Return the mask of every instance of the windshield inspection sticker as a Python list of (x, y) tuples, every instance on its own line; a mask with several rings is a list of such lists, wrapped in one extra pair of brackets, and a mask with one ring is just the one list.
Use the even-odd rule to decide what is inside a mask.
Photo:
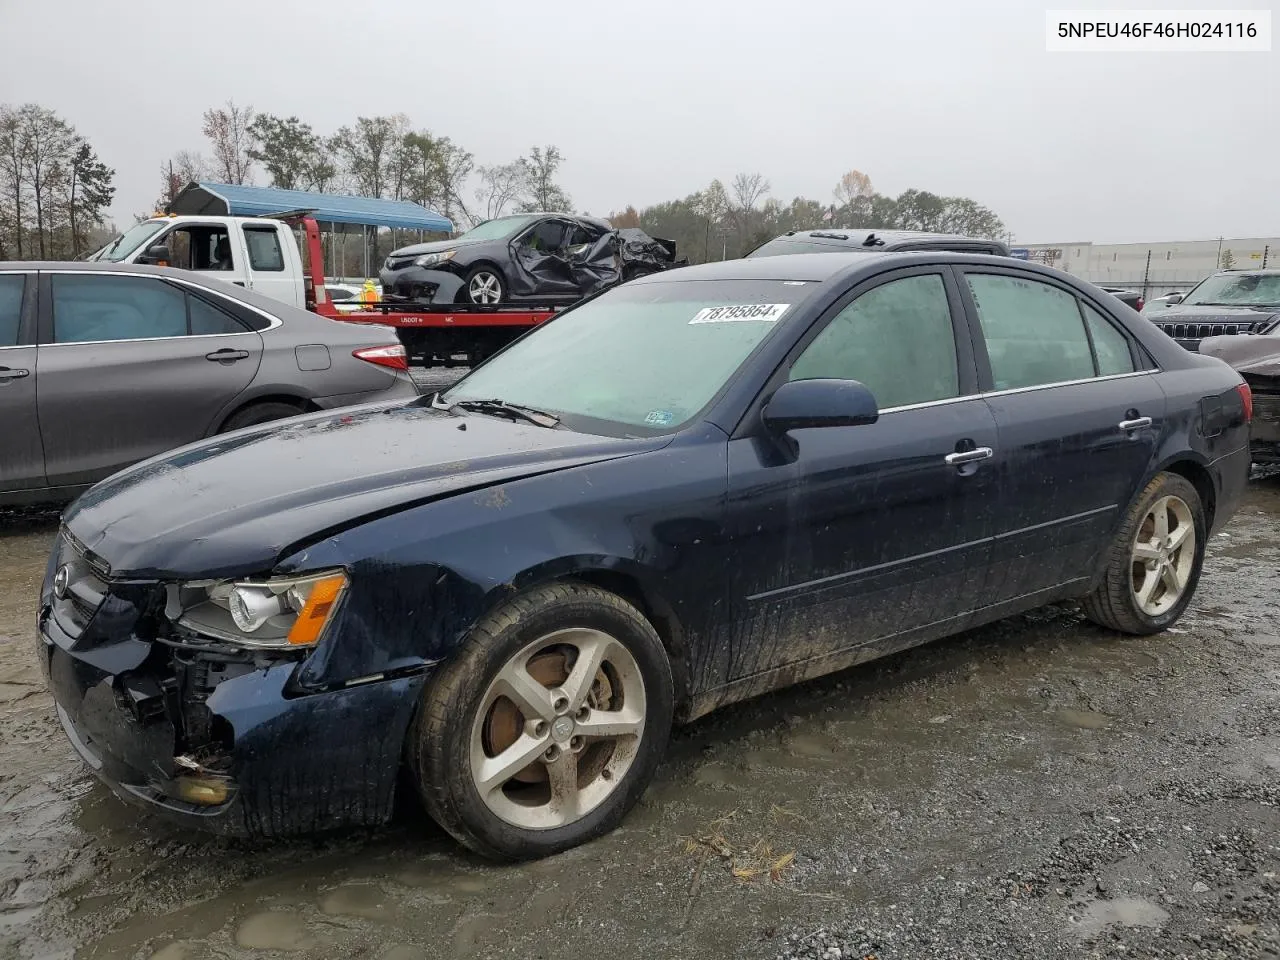
[(789, 304), (745, 304), (743, 305), (728, 305), (704, 308), (697, 313), (689, 322), (693, 324), (752, 321), (773, 322), (779, 319), (789, 307)]
[(674, 414), (670, 411), (658, 409), (647, 413), (644, 421), (647, 425), (658, 426), (664, 426), (671, 423), (674, 419)]

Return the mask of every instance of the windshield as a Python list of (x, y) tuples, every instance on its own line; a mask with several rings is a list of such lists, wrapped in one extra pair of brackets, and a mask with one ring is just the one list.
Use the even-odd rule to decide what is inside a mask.
[[(618, 287), (546, 324), (473, 372), (441, 397), (447, 404), (469, 399), (497, 399), (555, 414), (577, 429), (607, 434), (648, 435), (674, 430), (692, 420), (715, 396), (751, 352), (778, 326), (777, 322), (812, 288), (812, 284), (771, 280), (713, 280), (632, 284)], [(581, 417), (593, 423), (572, 422)]]
[(748, 258), (807, 253), (836, 252), (866, 252), (883, 248), (866, 248), (856, 244), (826, 242), (804, 239), (777, 238), (766, 243), (749, 254)]
[(1183, 302), (1188, 305), (1255, 306), (1280, 306), (1280, 273), (1272, 274), (1225, 274), (1212, 276), (1203, 281)]
[(531, 216), (507, 216), (488, 221), (477, 226), (455, 239), (462, 240), (488, 240), (499, 239), (512, 235), (538, 218)]
[(91, 260), (117, 262), (124, 259), (140, 247), (149, 239), (167, 226), (168, 221), (158, 221), (148, 220), (137, 224), (105, 246), (102, 250), (92, 256)]

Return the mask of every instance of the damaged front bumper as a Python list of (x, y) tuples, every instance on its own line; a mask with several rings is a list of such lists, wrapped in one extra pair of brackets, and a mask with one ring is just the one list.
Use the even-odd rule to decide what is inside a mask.
[[(82, 561), (54, 558), (39, 613), (42, 664), (67, 738), (88, 767), (122, 798), (199, 829), (232, 835), (278, 836), (385, 822), (391, 814), (404, 737), (425, 681), (423, 672), (313, 692), (296, 687), (298, 655), (228, 650), (226, 644), (188, 645), (163, 636), (157, 599), (164, 594), (157, 584), (109, 583), (85, 570)], [(63, 569), (72, 571), (53, 587)]]
[(463, 277), (447, 271), (410, 265), (396, 270), (382, 269), (379, 275), (384, 300), (401, 300), (418, 303), (449, 304), (460, 302), (463, 283)]

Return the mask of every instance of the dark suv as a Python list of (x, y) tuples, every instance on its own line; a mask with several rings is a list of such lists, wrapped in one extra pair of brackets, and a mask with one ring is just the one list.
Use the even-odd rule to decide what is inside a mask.
[(1001, 241), (980, 239), (938, 233), (860, 228), (832, 229), (790, 232), (760, 245), (745, 256), (750, 258), (800, 253), (918, 251), (948, 251), (1010, 256), (1009, 248)]
[(1280, 327), (1280, 270), (1259, 270), (1222, 271), (1209, 276), (1180, 299), (1170, 298), (1166, 309), (1147, 318), (1186, 349), (1196, 351), (1202, 339), (1222, 335), (1275, 333)]

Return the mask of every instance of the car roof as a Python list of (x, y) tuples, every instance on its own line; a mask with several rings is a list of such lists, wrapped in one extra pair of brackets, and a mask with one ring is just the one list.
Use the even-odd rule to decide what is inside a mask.
[(886, 249), (894, 245), (916, 241), (935, 241), (1002, 244), (998, 241), (952, 234), (917, 231), (859, 227), (855, 228), (825, 228), (813, 230), (792, 231), (772, 239), (780, 241), (807, 239), (830, 241), (832, 245), (847, 244), (854, 247), (869, 249), (863, 245), (870, 236), (883, 241), (883, 245), (875, 244), (874, 249)]
[(860, 273), (877, 271), (886, 266), (906, 266), (924, 263), (986, 264), (1010, 267), (1060, 276), (1059, 272), (1020, 260), (1011, 262), (1010, 258), (988, 254), (979, 254), (940, 250), (916, 251), (888, 251), (877, 249), (863, 252), (804, 253), (720, 261), (659, 272), (631, 280), (627, 285), (654, 283), (714, 280), (759, 280), (805, 282), (819, 282), (850, 278)]

